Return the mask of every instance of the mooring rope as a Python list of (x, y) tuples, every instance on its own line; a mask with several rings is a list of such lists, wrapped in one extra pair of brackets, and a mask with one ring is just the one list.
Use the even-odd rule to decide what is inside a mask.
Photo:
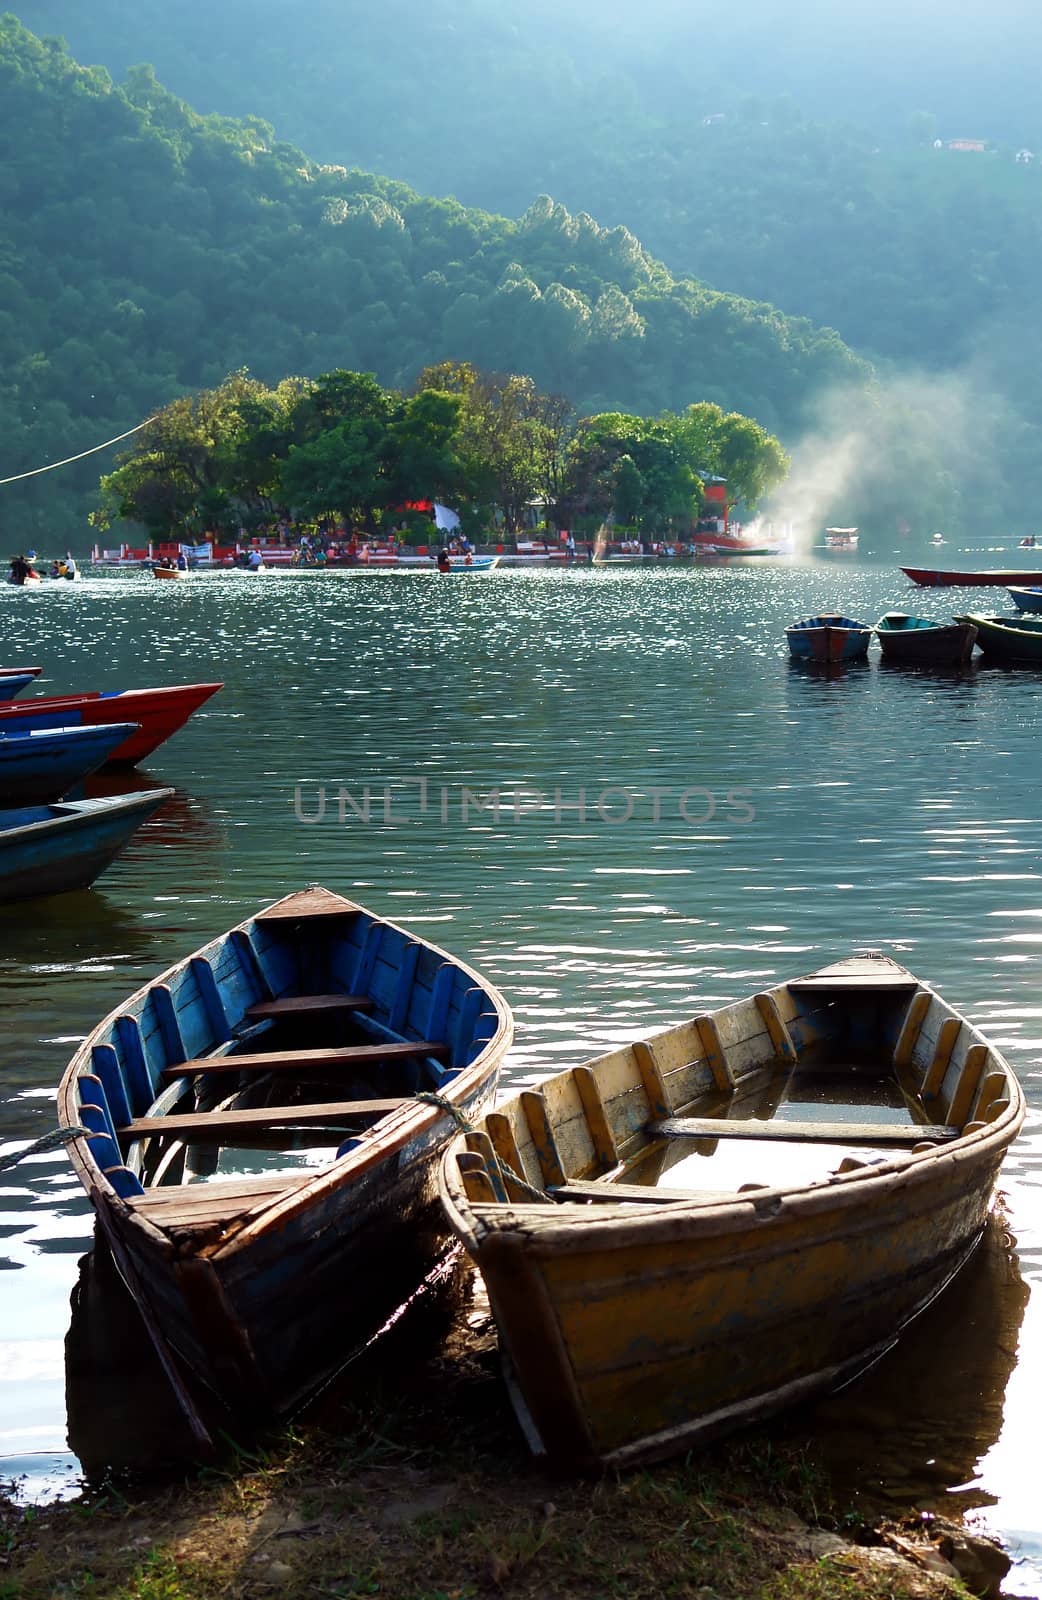
[[(481, 1131), (473, 1124), (459, 1108), (440, 1094), (430, 1091), (418, 1091), (413, 1098), (425, 1103), (432, 1105), (445, 1112), (452, 1120), (459, 1131), (463, 1133), (477, 1133)], [(537, 1189), (528, 1183), (526, 1179), (516, 1173), (497, 1150), (496, 1159), (504, 1174), (525, 1194), (541, 1204), (553, 1203), (552, 1197), (542, 1190)]]
[(10, 1154), (0, 1156), (0, 1171), (6, 1171), (32, 1156), (62, 1147), (76, 1137), (89, 1135), (89, 1130), (79, 1125), (53, 1129), (20, 1151)]
[(156, 420), (156, 416), (151, 416), (139, 424), (114, 438), (71, 457), (34, 469), (8, 477), (0, 479), (0, 486), (30, 478), (76, 462), (106, 449), (138, 432)]

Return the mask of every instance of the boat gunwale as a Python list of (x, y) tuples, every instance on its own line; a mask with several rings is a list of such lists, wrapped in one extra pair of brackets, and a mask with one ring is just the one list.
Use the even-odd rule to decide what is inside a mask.
[[(595, 1207), (580, 1199), (546, 1196), (553, 1203), (473, 1202), (467, 1197), (456, 1161), (466, 1147), (466, 1135), (456, 1135), (441, 1157), (439, 1180), (441, 1199), (455, 1231), (479, 1261), (486, 1241), (497, 1233), (519, 1233), (536, 1255), (566, 1254), (611, 1243), (616, 1245), (661, 1243), (681, 1229), (685, 1239), (714, 1236), (780, 1220), (808, 1217), (865, 1203), (867, 1197), (929, 1182), (941, 1167), (975, 1161), (1008, 1148), (1023, 1122), (1027, 1108), (1019, 1079), (1010, 1064), (971, 1021), (919, 979), (917, 993), (925, 993), (944, 1010), (944, 1020), (957, 1019), (967, 1031), (967, 1045), (984, 1045), (1005, 1075), (1010, 1102), (993, 1122), (948, 1142), (914, 1153), (910, 1150), (826, 1179), (708, 1198), (692, 1190), (690, 1198), (670, 1198), (661, 1203), (605, 1200)], [(682, 1022), (644, 1037), (652, 1044), (688, 1025)], [(581, 1064), (596, 1071), (598, 1062), (616, 1053), (612, 1050)], [(766, 991), (773, 996), (802, 980), (794, 979)], [(497, 1103), (500, 1112), (520, 1098), (520, 1094)], [(565, 1078), (572, 1069), (568, 1067), (551, 1078)], [(765, 1203), (773, 1209), (763, 1216)]]
[[(228, 1251), (245, 1244), (276, 1221), (284, 1221), (331, 1191), (367, 1175), (407, 1140), (428, 1132), (448, 1112), (415, 1099), (373, 1124), (362, 1143), (318, 1169), (304, 1169), (287, 1180), (287, 1191), (261, 1210), (250, 1210), (248, 1227), (237, 1230), (227, 1244)], [(159, 973), (110, 1010), (82, 1040), (63, 1073), (57, 1091), (58, 1121), (64, 1127), (78, 1126), (76, 1081), (82, 1071), (90, 1071), (92, 1051), (102, 1033), (145, 1001), (151, 990), (187, 969), (192, 960), (208, 957), (235, 932), (244, 931), (258, 918), (293, 899), (297, 890), (255, 911)], [(424, 939), (419, 942), (465, 975), (491, 999), (497, 1016), (497, 1029), (476, 1058), (441, 1087), (439, 1094), (453, 1106), (493, 1074), (513, 1039), (513, 1017), (500, 990), (469, 965)], [(117, 1192), (95, 1160), (86, 1137), (80, 1134), (68, 1140), (65, 1149), (92, 1204), (114, 1211), (155, 1243), (161, 1240), (166, 1252), (173, 1248), (167, 1235)], [(418, 938), (414, 932), (343, 897), (345, 915), (360, 913), (413, 941)], [(175, 1184), (154, 1189), (167, 1188), (172, 1196), (186, 1186)]]

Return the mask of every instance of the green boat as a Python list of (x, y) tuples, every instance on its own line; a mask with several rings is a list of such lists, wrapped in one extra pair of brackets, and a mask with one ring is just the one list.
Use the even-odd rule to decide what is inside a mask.
[(955, 618), (956, 622), (973, 624), (977, 629), (977, 644), (987, 659), (1011, 663), (1042, 666), (1042, 616), (1026, 614), (1009, 617), (988, 617), (975, 614)]

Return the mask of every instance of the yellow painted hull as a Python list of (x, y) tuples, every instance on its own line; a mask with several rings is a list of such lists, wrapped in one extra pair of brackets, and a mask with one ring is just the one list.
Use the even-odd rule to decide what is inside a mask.
[[(500, 1333), (514, 1405), (533, 1449), (572, 1469), (626, 1465), (673, 1453), (833, 1386), (875, 1359), (958, 1271), (983, 1231), (1001, 1159), (1024, 1117), (1022, 1093), (1008, 1064), (934, 993), (905, 974), (904, 987), (843, 991), (786, 986), (563, 1074), (499, 1107), (475, 1135), (457, 1140), (442, 1163), (442, 1198), (451, 1222), (485, 1277)], [(913, 1124), (935, 1138), (854, 1151), (822, 1142), (823, 1163), (809, 1180), (713, 1193), (684, 1188), (611, 1198), (612, 1183), (628, 1184), (663, 1144), (646, 1130), (664, 1116), (719, 1115), (732, 1131), (758, 1098), (775, 1098), (816, 1049), (842, 1054), (851, 1040), (879, 1050)], [(767, 1141), (757, 1136), (739, 1148), (750, 1151), (745, 1177), (755, 1184)], [(711, 1154), (725, 1139), (688, 1144)]]

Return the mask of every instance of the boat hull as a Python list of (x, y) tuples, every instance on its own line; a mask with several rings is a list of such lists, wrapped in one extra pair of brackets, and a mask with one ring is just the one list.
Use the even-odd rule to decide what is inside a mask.
[[(841, 981), (784, 986), (558, 1076), (498, 1107), (475, 1135), (456, 1140), (441, 1164), (441, 1194), (446, 1213), (485, 1279), (499, 1331), (512, 1398), (530, 1447), (569, 1471), (625, 1467), (674, 1454), (838, 1385), (877, 1358), (946, 1285), (971, 1254), (986, 1222), (1001, 1161), (1024, 1118), (1024, 1101), (1013, 1072), (980, 1035), (925, 985), (876, 984), (860, 975), (845, 999)], [(723, 1140), (702, 1137), (711, 1112), (689, 1125), (691, 1160), (712, 1172), (713, 1152), (742, 1128), (742, 1100), (783, 1100), (804, 1050), (826, 1041), (842, 1055), (858, 1042), (894, 1061), (895, 1080), (928, 1118), (921, 1143), (911, 1114), (893, 1152), (859, 1159), (835, 1133), (817, 1126), (820, 1172), (787, 1184), (756, 1183), (772, 1123), (753, 1123), (746, 1185), (717, 1193), (690, 1179), (683, 1190), (630, 1184), (615, 1199), (611, 1186), (655, 1158), (655, 1129), (682, 1132), (688, 1104), (715, 1105)]]
[(977, 636), (976, 626), (971, 623), (957, 623), (922, 626), (921, 619), (904, 619), (915, 626), (886, 626), (888, 618), (882, 618), (876, 630), (884, 661), (913, 666), (959, 666), (968, 663), (972, 655)]
[(1017, 665), (1042, 666), (1042, 617), (1024, 614), (1014, 618), (986, 617), (975, 613), (961, 619), (977, 627), (977, 642), (986, 659)]
[(0, 675), (0, 702), (13, 700), (26, 688), (32, 684), (37, 675), (36, 671), (22, 673), (10, 672)]
[(0, 902), (5, 903), (88, 887), (110, 865), (138, 828), (175, 792), (170, 788), (123, 796), (34, 808), (31, 813), (0, 814)]
[(846, 618), (824, 616), (796, 624), (785, 631), (789, 649), (794, 659), (819, 663), (835, 663), (859, 659), (867, 654), (872, 631), (868, 625)]
[(1029, 586), (1037, 582), (1042, 575), (1037, 569), (1033, 571), (944, 571), (936, 569), (921, 569), (902, 567), (901, 571), (914, 583), (923, 587), (956, 587), (997, 586), (1002, 587)]
[(154, 567), (152, 570), (154, 578), (161, 580), (178, 581), (187, 579), (191, 576), (190, 571), (186, 569), (174, 568)]
[(218, 683), (110, 692), (95, 692), (63, 697), (43, 697), (9, 706), (0, 705), (0, 734), (6, 731), (27, 732), (37, 728), (77, 725), (98, 725), (133, 721), (139, 725), (137, 732), (129, 736), (110, 753), (106, 764), (110, 766), (133, 766), (143, 760), (181, 728), (193, 713), (223, 686)]
[(1020, 587), (1014, 586), (1009, 588), (1008, 593), (1019, 611), (1029, 613), (1042, 613), (1042, 587)]
[(115, 748), (135, 731), (135, 724), (120, 723), (109, 726), (62, 726), (30, 731), (14, 730), (0, 723), (0, 806), (18, 806), (56, 803), (72, 788), (104, 764)]
[[(126, 1115), (149, 1114), (148, 1098), (159, 1091), (161, 1065), (226, 1051), (249, 1006), (327, 989), (370, 997), (362, 1023), (371, 1030), (395, 1024), (406, 1038), (446, 1036), (450, 1053), (437, 1104), (408, 1097), (357, 1137), (349, 1137), (323, 1165), (197, 1182), (151, 1181), (122, 1134), (109, 1144), (74, 1138), (68, 1149), (114, 1254), (161, 1350), (174, 1351), (229, 1407), (265, 1415), (290, 1412), (380, 1330), (448, 1246), (451, 1237), (436, 1201), (435, 1162), (455, 1130), (454, 1116), (477, 1116), (492, 1100), (500, 1062), (512, 1037), (512, 1020), (501, 996), (468, 968), (399, 928), (323, 890), (292, 896), (234, 928), (141, 990), (95, 1029), (70, 1063), (59, 1093), (59, 1119), (66, 1127), (82, 1123), (99, 1069), (109, 1073), (107, 1100), (114, 1130)], [(176, 1152), (177, 1115), (165, 1117)], [(148, 1065), (147, 1082), (140, 1079), (142, 1048)]]

